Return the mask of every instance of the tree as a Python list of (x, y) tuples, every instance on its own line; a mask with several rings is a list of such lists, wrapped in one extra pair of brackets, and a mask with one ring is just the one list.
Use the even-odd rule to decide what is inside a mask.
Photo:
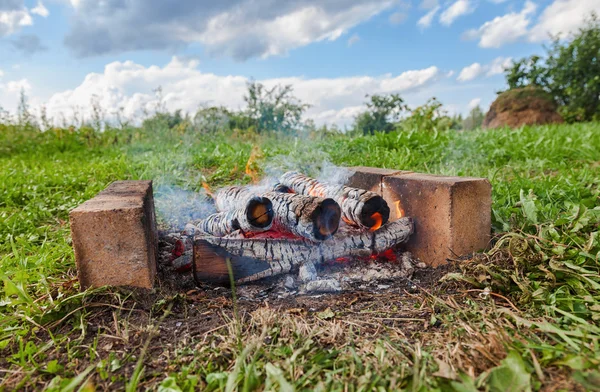
[(224, 107), (206, 107), (198, 110), (194, 116), (193, 121), (194, 125), (203, 133), (214, 133), (216, 132), (230, 129), (230, 124), (232, 117), (232, 113)]
[(370, 101), (366, 103), (367, 110), (359, 115), (355, 121), (355, 129), (360, 130), (364, 135), (373, 134), (376, 132), (390, 132), (395, 128), (394, 124), (399, 120), (401, 115), (407, 108), (402, 98), (397, 94), (391, 94), (389, 95), (374, 95), (370, 96)]
[(556, 38), (549, 51), (549, 56), (547, 62), (547, 67), (549, 71), (549, 92), (553, 94), (559, 104), (563, 107), (561, 113), (567, 122), (580, 121), (589, 121), (598, 118), (600, 107), (600, 22), (596, 14), (592, 14), (584, 27), (580, 29), (568, 44), (563, 44)]
[(510, 89), (528, 86), (540, 87), (551, 94), (558, 104), (560, 113), (567, 122), (588, 121), (598, 119), (600, 111), (600, 21), (595, 13), (592, 13), (585, 25), (567, 40), (561, 40), (560, 37), (555, 37), (550, 47), (546, 49), (547, 55), (543, 64), (539, 56), (533, 56), (517, 61), (505, 74)]
[(467, 117), (463, 121), (462, 126), (464, 130), (472, 130), (477, 129), (481, 127), (483, 123), (485, 115), (479, 105), (478, 105), (472, 109)]
[(244, 97), (247, 107), (246, 111), (256, 127), (257, 132), (272, 131), (290, 133), (299, 129), (302, 123), (302, 117), (309, 105), (303, 103), (292, 95), (293, 90), (291, 85), (282, 86), (277, 85), (269, 89), (257, 82), (252, 82), (248, 84), (247, 93)]

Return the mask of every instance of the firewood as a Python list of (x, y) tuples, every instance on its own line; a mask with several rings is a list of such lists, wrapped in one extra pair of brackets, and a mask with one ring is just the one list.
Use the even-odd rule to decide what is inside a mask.
[[(333, 236), (338, 229), (341, 215), (341, 208), (333, 199), (270, 191), (259, 194), (272, 201), (274, 215), (273, 230), (289, 232), (312, 241), (323, 241)], [(215, 195), (215, 204), (218, 210), (227, 210), (255, 195), (258, 192), (246, 187), (234, 187), (221, 188)]]
[[(224, 236), (239, 230), (243, 232), (257, 232), (269, 230), (271, 228), (274, 214), (272, 202), (269, 198), (255, 196), (246, 199), (244, 208), (236, 208), (226, 211), (215, 213), (203, 219), (191, 222), (200, 231), (215, 236)], [(238, 206), (243, 204), (238, 202)]]
[(286, 172), (280, 179), (280, 186), (284, 186), (299, 194), (331, 198), (335, 200), (340, 206), (342, 211), (342, 219), (349, 224), (373, 231), (377, 230), (389, 221), (390, 209), (383, 197), (371, 191), (339, 185), (324, 183), (317, 180), (296, 172)]
[(255, 281), (262, 278), (290, 272), (306, 262), (322, 262), (344, 257), (368, 257), (385, 251), (407, 241), (413, 231), (413, 222), (411, 218), (406, 217), (388, 223), (376, 232), (371, 232), (352, 228), (342, 236), (338, 236), (319, 243), (300, 238), (294, 239), (259, 238), (227, 238), (207, 236), (196, 236), (194, 243), (194, 266), (196, 281), (227, 283), (229, 279), (225, 260), (230, 260), (236, 282), (241, 283)]

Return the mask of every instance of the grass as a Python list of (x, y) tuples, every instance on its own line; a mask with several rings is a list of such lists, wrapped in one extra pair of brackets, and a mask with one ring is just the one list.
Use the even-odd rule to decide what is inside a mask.
[[(313, 135), (297, 138), (256, 135), (250, 132), (204, 135), (181, 128), (168, 130), (158, 124), (153, 128), (128, 128), (97, 133), (87, 128), (81, 130), (57, 129), (42, 133), (27, 127), (0, 125), (0, 322), (0, 390), (149, 389), (167, 391), (190, 390), (348, 390), (352, 391), (413, 390), (495, 391), (518, 390), (599, 390), (600, 313), (599, 238), (600, 124), (528, 127), (512, 130), (425, 133), (414, 130), (367, 136)], [(461, 263), (433, 287), (418, 287), (402, 296), (343, 296), (316, 310), (286, 306), (238, 304), (230, 296), (198, 292), (172, 293), (159, 289), (150, 294), (109, 289), (78, 292), (67, 212), (117, 179), (154, 179), (159, 214), (174, 213), (166, 201), (180, 189), (203, 193), (203, 181), (214, 188), (233, 182), (251, 182), (245, 170), (252, 155), (251, 167), (264, 174), (278, 168), (299, 168), (312, 174), (325, 164), (378, 166), (439, 174), (488, 177), (493, 185), (493, 228), (497, 236), (492, 250)]]

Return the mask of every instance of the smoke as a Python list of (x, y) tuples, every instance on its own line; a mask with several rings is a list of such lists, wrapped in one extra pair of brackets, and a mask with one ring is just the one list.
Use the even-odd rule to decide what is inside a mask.
[(157, 213), (157, 217), (160, 226), (166, 226), (173, 229), (179, 230), (183, 229), (186, 224), (193, 220), (204, 218), (217, 211), (212, 200), (205, 192), (195, 192), (187, 190), (171, 185), (160, 185), (154, 192), (155, 204)]

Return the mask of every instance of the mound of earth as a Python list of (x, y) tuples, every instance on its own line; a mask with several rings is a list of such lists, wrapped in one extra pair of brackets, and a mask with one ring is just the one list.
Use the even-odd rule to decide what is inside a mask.
[(562, 123), (563, 119), (557, 112), (558, 106), (551, 95), (540, 88), (532, 87), (526, 87), (524, 88), (512, 89), (502, 93), (498, 97), (492, 104), (484, 120), (483, 125), (484, 128), (494, 128), (507, 127), (516, 128), (525, 125), (538, 125), (556, 123)]

